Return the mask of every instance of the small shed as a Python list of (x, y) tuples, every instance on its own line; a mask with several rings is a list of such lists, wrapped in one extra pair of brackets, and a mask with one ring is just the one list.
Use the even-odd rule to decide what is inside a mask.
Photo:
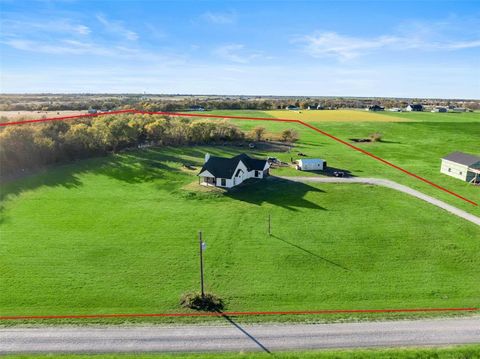
[(306, 171), (314, 171), (323, 170), (327, 167), (327, 163), (325, 160), (321, 159), (301, 159), (297, 161), (297, 166), (295, 167), (299, 170)]
[(441, 173), (446, 174), (455, 178), (468, 182), (475, 182), (475, 183), (480, 181), (480, 157), (460, 152), (454, 152), (442, 158), (441, 169), (440, 168)]

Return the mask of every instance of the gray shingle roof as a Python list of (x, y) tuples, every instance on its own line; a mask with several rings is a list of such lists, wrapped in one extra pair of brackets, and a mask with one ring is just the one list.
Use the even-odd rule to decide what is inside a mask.
[(252, 158), (247, 155), (243, 153), (232, 158), (225, 158), (221, 157), (211, 156), (208, 160), (203, 166), (199, 173), (199, 174), (206, 170), (216, 177), (221, 178), (232, 178), (234, 172), (238, 165), (239, 161), (243, 162), (249, 171), (256, 170), (263, 170), (266, 164), (266, 160), (261, 160)]
[(461, 164), (468, 166), (474, 165), (475, 163), (480, 162), (480, 157), (460, 152), (454, 152), (450, 154), (442, 158), (446, 160), (447, 160)]

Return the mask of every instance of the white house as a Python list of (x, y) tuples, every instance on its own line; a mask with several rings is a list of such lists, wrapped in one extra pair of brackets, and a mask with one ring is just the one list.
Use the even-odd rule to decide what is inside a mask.
[(324, 170), (325, 167), (326, 169), (327, 164), (325, 160), (319, 159), (301, 159), (297, 161), (297, 166), (295, 167), (299, 170), (307, 171)]
[(442, 158), (442, 160), (440, 172), (461, 180), (468, 182), (480, 182), (480, 157), (460, 152), (454, 152), (445, 157)]
[(406, 111), (410, 112), (415, 111), (415, 112), (419, 112), (423, 111), (423, 105), (419, 104), (410, 104), (406, 107)]
[(285, 107), (286, 110), (290, 110), (295, 111), (300, 110), (300, 107), (293, 105), (289, 105)]
[(211, 156), (207, 153), (205, 156), (205, 162), (199, 174), (199, 184), (207, 186), (212, 186), (230, 188), (240, 184), (247, 179), (252, 178), (265, 178), (269, 173), (270, 165), (267, 160), (261, 160), (252, 158), (245, 154), (241, 154), (231, 158), (226, 158)]

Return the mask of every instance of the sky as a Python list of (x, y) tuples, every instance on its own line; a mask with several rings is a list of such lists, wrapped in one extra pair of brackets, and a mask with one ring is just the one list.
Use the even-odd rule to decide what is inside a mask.
[(320, 96), (460, 98), (480, 99), (480, 1), (345, 1), (126, 1), (50, 0), (36, 1), (0, 0), (0, 93), (127, 93)]

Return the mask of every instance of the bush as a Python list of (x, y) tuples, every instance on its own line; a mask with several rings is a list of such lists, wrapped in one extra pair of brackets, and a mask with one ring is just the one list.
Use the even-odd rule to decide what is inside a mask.
[(202, 298), (201, 293), (187, 293), (181, 296), (180, 303), (182, 307), (197, 310), (214, 312), (212, 311), (220, 311), (224, 309), (224, 303), (222, 299), (213, 294), (209, 293), (205, 293), (204, 299)]
[(369, 138), (371, 142), (376, 142), (381, 141), (382, 138), (382, 134), (380, 133), (374, 133), (369, 135)]

